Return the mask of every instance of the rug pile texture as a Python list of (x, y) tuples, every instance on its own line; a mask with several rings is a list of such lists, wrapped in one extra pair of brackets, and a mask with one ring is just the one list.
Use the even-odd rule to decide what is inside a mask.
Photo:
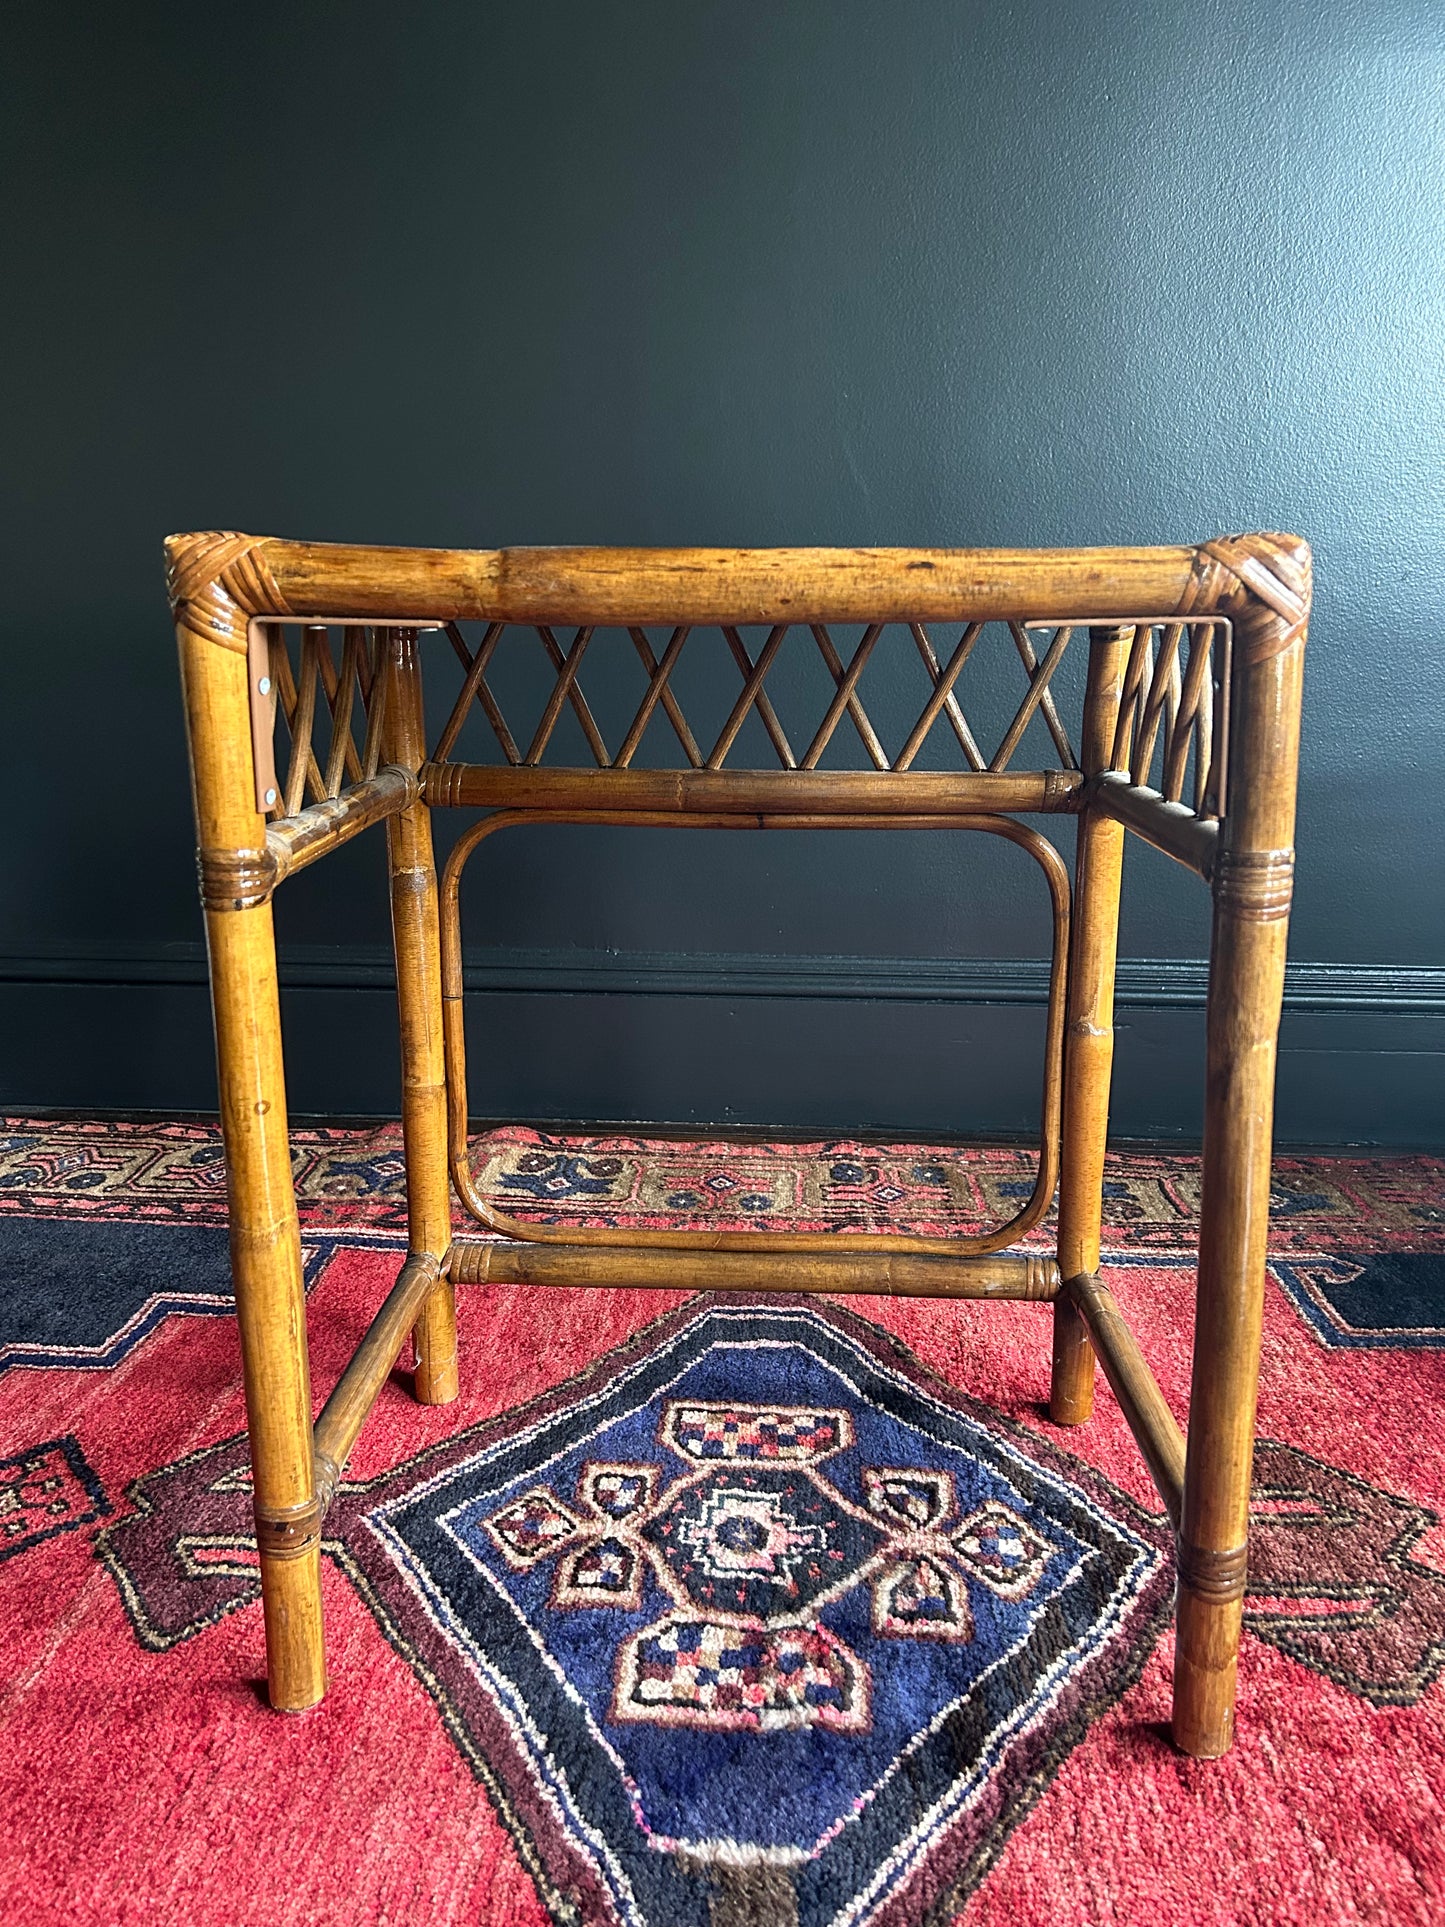
[[(332, 1689), (318, 1710), (288, 1719), (267, 1712), (220, 1141), (202, 1124), (0, 1121), (0, 1776), (10, 1828), (0, 1863), (0, 1917), (21, 1927), (310, 1927), (310, 1923), (628, 1923), (630, 1927), (834, 1927), (1010, 1924), (1427, 1922), (1445, 1919), (1445, 1167), (1439, 1159), (1279, 1159), (1276, 1171), (1238, 1743), (1218, 1764), (1186, 1762), (1168, 1744), (1173, 1576), (1166, 1518), (1106, 1387), (1090, 1426), (1066, 1432), (1047, 1422), (1049, 1307), (731, 1293), (463, 1291), (460, 1401), (422, 1409), (399, 1366), (361, 1438), (327, 1522), (323, 1576)], [(1013, 1215), (1032, 1186), (1027, 1154), (921, 1145), (680, 1143), (506, 1130), (475, 1146), (483, 1187), (515, 1214), (557, 1224), (960, 1232)], [(400, 1136), (392, 1129), (293, 1133), (318, 1406), (393, 1281), (405, 1242)], [(1109, 1164), (1105, 1268), (1177, 1414), (1187, 1412), (1198, 1160), (1134, 1153)]]

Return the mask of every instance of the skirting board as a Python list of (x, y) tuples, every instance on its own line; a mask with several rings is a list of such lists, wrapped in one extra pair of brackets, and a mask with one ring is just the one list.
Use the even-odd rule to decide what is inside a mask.
[[(1028, 1130), (1036, 1118), (1046, 966), (1042, 962), (495, 950), (474, 958), (467, 970), (473, 1113), (536, 1120), (593, 1116), (698, 1125), (749, 1122), (837, 1133), (864, 1126), (910, 1134)], [(203, 947), (183, 943), (163, 948), (79, 947), (0, 959), (0, 1106), (205, 1110), (215, 1102)], [(1445, 969), (1303, 963), (1290, 965), (1281, 1043), (1277, 1133), (1281, 1142), (1445, 1149)], [(291, 946), (280, 959), (290, 1102), (295, 1111), (340, 1116), (394, 1113), (396, 1106), (395, 1006), (387, 951)], [(1121, 1135), (1196, 1141), (1201, 1127), (1204, 963), (1193, 959), (1125, 959), (1119, 965), (1114, 1129)]]
[[(498, 946), (468, 960), (464, 973), (467, 991), (601, 995), (717, 996), (1042, 1006), (1047, 999), (1048, 965), (1044, 959), (897, 958), (739, 953), (700, 954)], [(1287, 967), (1285, 1006), (1287, 1013), (1342, 1011), (1445, 1016), (1445, 967), (1293, 961)], [(0, 984), (202, 985), (207, 982), (204, 946), (197, 942), (161, 946), (73, 944), (39, 953), (0, 953)], [(330, 946), (283, 944), (279, 957), (282, 988), (390, 989), (394, 981), (390, 950), (383, 946)], [(1207, 985), (1207, 960), (1180, 958), (1119, 958), (1115, 1000), (1119, 1009), (1203, 1006)]]

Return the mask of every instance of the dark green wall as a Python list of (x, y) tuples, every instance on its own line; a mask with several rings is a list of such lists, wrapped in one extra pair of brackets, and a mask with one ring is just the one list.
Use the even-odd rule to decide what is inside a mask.
[[(4, 679), (7, 827), (0, 912), (0, 1103), (206, 1107), (213, 1095), (176, 678), (159, 572), (162, 533), (205, 526), (400, 544), (1176, 542), (1258, 525), (1299, 530), (1315, 544), (1317, 601), (1308, 680), (1299, 885), (1281, 1087), (1282, 1134), (1303, 1141), (1445, 1142), (1445, 868), (1439, 824), (1445, 445), (1445, 16), (1436, 0), (1236, 0), (948, 5), (940, 0), (504, 5), (11, 6), (0, 118), (7, 184)], [(924, 838), (765, 839), (552, 831), (489, 853), (487, 917), (473, 928), (476, 1111), (1018, 1129), (1033, 1108), (1039, 974), (969, 970), (957, 958), (1037, 959), (1043, 923), (1022, 861), (964, 858)], [(334, 1113), (394, 1110), (394, 1025), (376, 945), (385, 929), (378, 851), (366, 847), (294, 884), (284, 904), (293, 1108)], [(1195, 1135), (1206, 900), (1191, 880), (1140, 850), (1128, 886), (1118, 1125), (1132, 1133)]]

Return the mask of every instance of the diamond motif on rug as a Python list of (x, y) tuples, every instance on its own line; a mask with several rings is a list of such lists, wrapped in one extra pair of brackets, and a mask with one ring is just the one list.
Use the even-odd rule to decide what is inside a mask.
[(73, 1435), (66, 1435), (0, 1460), (0, 1561), (7, 1560), (49, 1539), (91, 1523), (111, 1511), (100, 1483)]
[(1028, 1597), (1052, 1558), (1051, 1544), (1014, 1510), (990, 1499), (960, 1527), (951, 1540), (966, 1569), (1003, 1598), (1013, 1600)]
[(451, 1730), (503, 1794), (502, 1810), (544, 1868), (558, 1916), (652, 1927), (706, 1927), (718, 1888), (753, 1866), (786, 1885), (800, 1927), (866, 1922), (892, 1904), (920, 1908), (967, 1879), (1067, 1752), (1135, 1675), (1169, 1597), (1160, 1526), (1079, 1463), (930, 1377), (876, 1329), (836, 1308), (777, 1301), (683, 1308), (527, 1412), (450, 1442), (360, 1493), (347, 1551), (392, 1635), (443, 1707)]
[(795, 1618), (815, 1608), (823, 1597), (853, 1583), (882, 1536), (869, 1522), (851, 1516), (851, 1508), (825, 1483), (804, 1472), (767, 1468), (715, 1470), (681, 1484), (669, 1505), (645, 1528), (645, 1535), (661, 1554), (664, 1586), (701, 1609), (724, 1610), (764, 1621), (782, 1617)]

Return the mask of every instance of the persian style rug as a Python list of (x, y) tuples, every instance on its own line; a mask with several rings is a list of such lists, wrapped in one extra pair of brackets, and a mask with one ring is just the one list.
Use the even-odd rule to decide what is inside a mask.
[[(1048, 1307), (674, 1292), (462, 1293), (462, 1399), (446, 1409), (416, 1407), (399, 1370), (362, 1437), (327, 1525), (325, 1580), (333, 1680), (322, 1707), (291, 1719), (267, 1713), (218, 1135), (204, 1125), (0, 1122), (0, 1772), (12, 1820), (0, 1866), (3, 1918), (40, 1923), (627, 1923), (629, 1927), (863, 1927), (863, 1923), (1422, 1922), (1445, 1919), (1445, 1166), (1439, 1159), (1281, 1159), (1277, 1166), (1239, 1743), (1216, 1765), (1185, 1762), (1167, 1743), (1173, 1578), (1166, 1520), (1105, 1386), (1092, 1425), (1069, 1433), (1047, 1423)], [(517, 1214), (563, 1223), (954, 1230), (1009, 1213), (1031, 1186), (1027, 1154), (921, 1145), (681, 1143), (505, 1130), (475, 1147), (487, 1191)], [(391, 1282), (403, 1241), (399, 1139), (391, 1128), (294, 1133), (318, 1402)], [(1176, 1410), (1186, 1411), (1197, 1159), (1151, 1152), (1110, 1164), (1106, 1266)]]

